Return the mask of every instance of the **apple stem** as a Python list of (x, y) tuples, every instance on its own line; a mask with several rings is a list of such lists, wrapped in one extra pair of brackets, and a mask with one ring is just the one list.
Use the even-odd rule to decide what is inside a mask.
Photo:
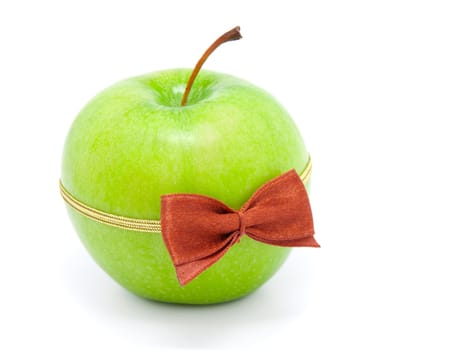
[(226, 42), (231, 41), (238, 40), (242, 38), (240, 31), (240, 27), (238, 26), (222, 34), (218, 39), (213, 42), (198, 61), (196, 65), (191, 74), (185, 89), (183, 97), (182, 96), (181, 106), (185, 106), (194, 81), (198, 74), (202, 66), (206, 60), (217, 47)]

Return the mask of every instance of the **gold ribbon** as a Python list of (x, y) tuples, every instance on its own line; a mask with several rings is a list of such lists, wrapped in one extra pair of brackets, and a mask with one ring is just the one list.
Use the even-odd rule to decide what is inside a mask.
[[(88, 218), (101, 223), (120, 228), (133, 231), (146, 232), (152, 233), (161, 232), (161, 227), (160, 220), (140, 219), (126, 217), (107, 213), (91, 207), (81, 202), (68, 192), (61, 181), (59, 181), (60, 192), (65, 202), (75, 210)], [(311, 161), (309, 157), (306, 165), (299, 178), (305, 183), (308, 181), (311, 174)]]

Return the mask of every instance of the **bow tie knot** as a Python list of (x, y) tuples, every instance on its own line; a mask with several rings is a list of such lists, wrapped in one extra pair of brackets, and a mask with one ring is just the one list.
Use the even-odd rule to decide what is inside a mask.
[(246, 232), (246, 220), (245, 213), (241, 210), (237, 212), (239, 219), (239, 234), (238, 241), (240, 241), (240, 239)]

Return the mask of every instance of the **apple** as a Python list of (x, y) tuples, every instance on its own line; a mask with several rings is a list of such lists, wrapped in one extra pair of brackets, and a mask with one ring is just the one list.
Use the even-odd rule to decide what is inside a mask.
[[(123, 80), (99, 93), (81, 111), (73, 123), (66, 139), (63, 153), (61, 182), (66, 189), (77, 199), (89, 206), (112, 214), (141, 219), (159, 219), (161, 195), (172, 193), (202, 194), (218, 199), (236, 210), (265, 182), (293, 168), (300, 174), (308, 161), (308, 153), (299, 131), (288, 113), (275, 98), (262, 89), (244, 80), (228, 75), (205, 70), (198, 71), (190, 86), (191, 92), (185, 93), (192, 69), (174, 69), (155, 72)], [(134, 293), (145, 298), (172, 303), (205, 304), (229, 301), (251, 293), (271, 277), (280, 268), (291, 249), (264, 244), (245, 237), (230, 249), (225, 256), (183, 288), (176, 278), (175, 270), (160, 233), (135, 232), (97, 222), (68, 207), (69, 216), (83, 244), (100, 267), (122, 286)], [(181, 105), (184, 95), (188, 96)]]

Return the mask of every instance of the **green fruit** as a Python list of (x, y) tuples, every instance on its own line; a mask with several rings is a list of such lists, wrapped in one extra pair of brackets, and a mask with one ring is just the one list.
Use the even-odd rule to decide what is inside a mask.
[[(202, 70), (196, 79), (186, 105), (179, 106), (191, 70), (175, 69), (156, 72), (122, 81), (103, 91), (87, 104), (74, 121), (65, 143), (62, 167), (62, 181), (66, 189), (81, 202), (105, 212), (128, 217), (159, 220), (161, 195), (172, 193), (190, 193), (211, 196), (237, 210), (265, 182), (293, 168), (300, 174), (307, 163), (308, 153), (297, 128), (285, 109), (267, 92), (243, 80), (228, 75)], [(183, 288), (179, 285), (174, 268), (160, 234), (129, 231), (93, 221), (69, 208), (69, 214), (82, 242), (96, 261), (110, 276), (127, 289), (142, 297), (167, 302), (201, 304), (224, 302), (244, 296), (259, 287), (275, 273), (285, 260), (291, 249), (262, 244), (245, 236), (220, 260)]]

